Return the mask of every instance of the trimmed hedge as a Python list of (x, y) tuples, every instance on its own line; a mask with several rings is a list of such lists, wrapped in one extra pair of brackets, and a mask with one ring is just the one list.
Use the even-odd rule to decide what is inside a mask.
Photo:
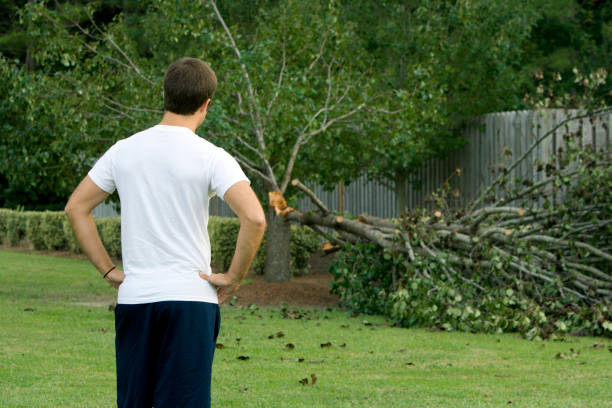
[(95, 220), (98, 231), (103, 244), (110, 256), (120, 258), (121, 256), (121, 232), (120, 217), (110, 217), (108, 218), (103, 218)]
[[(41, 212), (0, 209), (0, 243), (6, 243), (11, 246), (17, 246), (27, 244), (35, 249), (66, 250), (78, 253), (82, 252), (63, 211), (47, 211)], [(211, 240), (211, 253), (212, 263), (224, 272), (229, 267), (234, 253), (236, 240), (239, 228), (239, 220), (235, 218), (219, 217), (211, 216), (209, 220), (209, 233)], [(309, 272), (309, 257), (319, 248), (320, 243), (318, 235), (308, 227), (292, 226), (290, 246), (291, 256), (291, 270), (293, 275), (301, 275)], [(121, 226), (119, 217), (94, 219), (103, 244), (110, 256), (121, 258)], [(265, 237), (253, 263), (253, 268), (257, 274), (263, 274), (265, 254)]]
[(45, 241), (41, 229), (41, 223), (43, 216), (43, 212), (30, 212), (26, 217), (26, 222), (25, 239), (30, 242), (34, 249), (46, 249)]
[(66, 239), (66, 248), (70, 251), (76, 253), (81, 253), (82, 251), (80, 247), (72, 230), (71, 225), (67, 218), (65, 218), (62, 225), (63, 229), (64, 236)]
[[(211, 256), (213, 263), (219, 270), (224, 271), (229, 268), (234, 253), (236, 240), (239, 228), (239, 220), (235, 218), (221, 217), (211, 216), (209, 222), (209, 233), (211, 241)], [(293, 276), (303, 275), (309, 272), (309, 261), (310, 257), (320, 246), (320, 239), (317, 233), (307, 227), (297, 226), (291, 225), (291, 232), (290, 248), (291, 256), (291, 271)], [(264, 234), (261, 246), (253, 262), (252, 268), (258, 274), (264, 274), (266, 237)]]
[(66, 218), (64, 212), (57, 212), (45, 211), (42, 215), (41, 220), (40, 231), (47, 249), (52, 250), (67, 249), (66, 244), (67, 240), (64, 233), (63, 222)]
[(7, 222), (8, 216), (11, 212), (11, 210), (5, 209), (1, 209), (0, 207), (0, 242), (3, 242), (6, 237), (7, 231)]
[(27, 215), (28, 213), (15, 211), (7, 214), (6, 223), (6, 237), (9, 245), (14, 246), (19, 245), (26, 235), (26, 229)]

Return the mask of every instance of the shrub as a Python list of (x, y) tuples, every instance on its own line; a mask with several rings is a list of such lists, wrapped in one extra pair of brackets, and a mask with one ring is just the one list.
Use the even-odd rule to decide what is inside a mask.
[(112, 217), (108, 218), (96, 219), (96, 223), (101, 240), (103, 244), (110, 256), (120, 258), (121, 256), (121, 232), (120, 217)]
[[(225, 271), (230, 265), (235, 250), (235, 246), (240, 224), (238, 218), (220, 217), (210, 216), (208, 229), (211, 242), (211, 253), (212, 263), (221, 271)], [(290, 243), (291, 261), (291, 269), (292, 275), (300, 275), (308, 273), (310, 256), (318, 249), (320, 245), (318, 236), (314, 231), (307, 227), (295, 226), (291, 226), (291, 239)], [(264, 235), (261, 246), (253, 262), (252, 269), (258, 274), (264, 274), (266, 235)]]
[[(229, 268), (234, 253), (236, 240), (239, 228), (239, 220), (235, 218), (211, 216), (209, 219), (208, 228), (211, 245), (211, 254), (212, 264), (221, 271), (225, 271)], [(257, 256), (259, 256), (260, 249)]]
[[(291, 263), (291, 267), (292, 275), (297, 276), (307, 274), (310, 269), (310, 256), (319, 249), (321, 245), (321, 240), (319, 235), (309, 227), (303, 226), (297, 226), (293, 225), (291, 228), (291, 239), (290, 243)], [(261, 272), (263, 274), (263, 268)]]
[(30, 242), (34, 249), (45, 249), (46, 247), (42, 232), (41, 231), (41, 227), (43, 216), (43, 212), (27, 212), (26, 215), (26, 224), (25, 239)]
[[(0, 209), (0, 242), (6, 234), (10, 245), (15, 246), (25, 239), (36, 249), (48, 249), (55, 250), (66, 249), (77, 253), (81, 251), (68, 220), (63, 212), (21, 212), (12, 210)], [(229, 268), (235, 249), (236, 240), (239, 229), (239, 220), (235, 218), (211, 216), (208, 228), (211, 241), (211, 256), (213, 264), (223, 272)], [(292, 226), (290, 247), (291, 255), (291, 269), (293, 276), (308, 273), (310, 256), (319, 248), (319, 236), (308, 227)], [(110, 256), (120, 258), (122, 254), (121, 247), (121, 226), (119, 217), (95, 219), (96, 226), (102, 242)], [(263, 242), (257, 254), (253, 264), (253, 268), (257, 274), (263, 274), (265, 254), (265, 235)]]
[(8, 220), (10, 217), (12, 213), (12, 211), (7, 209), (1, 209), (0, 207), (0, 244), (2, 244), (6, 238), (7, 236), (7, 226)]
[(27, 214), (21, 211), (11, 211), (7, 218), (7, 237), (9, 245), (14, 246), (18, 246), (25, 237), (26, 233), (26, 226)]
[(40, 228), (40, 232), (46, 248), (50, 250), (60, 250), (67, 249), (67, 241), (64, 232), (63, 223), (66, 217), (64, 212), (54, 211), (44, 211), (42, 215)]
[(77, 241), (69, 221), (65, 216), (62, 225), (63, 232), (66, 240), (66, 246), (69, 251), (76, 253), (82, 253), (80, 246)]

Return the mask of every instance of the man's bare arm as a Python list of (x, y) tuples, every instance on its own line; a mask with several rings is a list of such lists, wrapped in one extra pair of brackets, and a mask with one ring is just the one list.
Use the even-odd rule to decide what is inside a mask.
[(207, 280), (217, 288), (220, 304), (238, 289), (240, 282), (244, 279), (259, 247), (266, 227), (265, 215), (257, 197), (247, 182), (241, 181), (229, 188), (223, 197), (240, 220), (240, 226), (234, 255), (230, 266), (227, 272), (223, 273), (207, 275), (200, 271), (202, 279)]
[[(76, 188), (65, 207), (65, 211), (76, 237), (76, 238), (84, 252), (92, 263), (103, 276), (113, 265), (113, 264), (100, 239), (93, 217), (91, 213), (93, 209), (107, 198), (109, 194), (101, 189), (87, 176), (86, 176)], [(115, 269), (106, 276), (106, 280), (117, 289), (124, 279), (123, 271)]]

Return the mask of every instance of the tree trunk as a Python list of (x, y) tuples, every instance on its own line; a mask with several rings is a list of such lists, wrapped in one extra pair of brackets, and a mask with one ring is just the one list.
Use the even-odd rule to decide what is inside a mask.
[(281, 215), (276, 215), (274, 207), (270, 206), (267, 212), (266, 251), (264, 269), (264, 277), (267, 282), (280, 282), (288, 280), (291, 276), (290, 265), (290, 234), (291, 236), (290, 223)]

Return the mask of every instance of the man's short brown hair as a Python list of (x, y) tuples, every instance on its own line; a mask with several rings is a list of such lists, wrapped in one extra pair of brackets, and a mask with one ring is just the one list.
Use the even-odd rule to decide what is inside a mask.
[(166, 71), (164, 81), (164, 104), (165, 110), (178, 114), (185, 115), (190, 115), (196, 112), (206, 100), (212, 98), (216, 89), (217, 81), (214, 71), (204, 62), (195, 58), (181, 58), (170, 65)]

